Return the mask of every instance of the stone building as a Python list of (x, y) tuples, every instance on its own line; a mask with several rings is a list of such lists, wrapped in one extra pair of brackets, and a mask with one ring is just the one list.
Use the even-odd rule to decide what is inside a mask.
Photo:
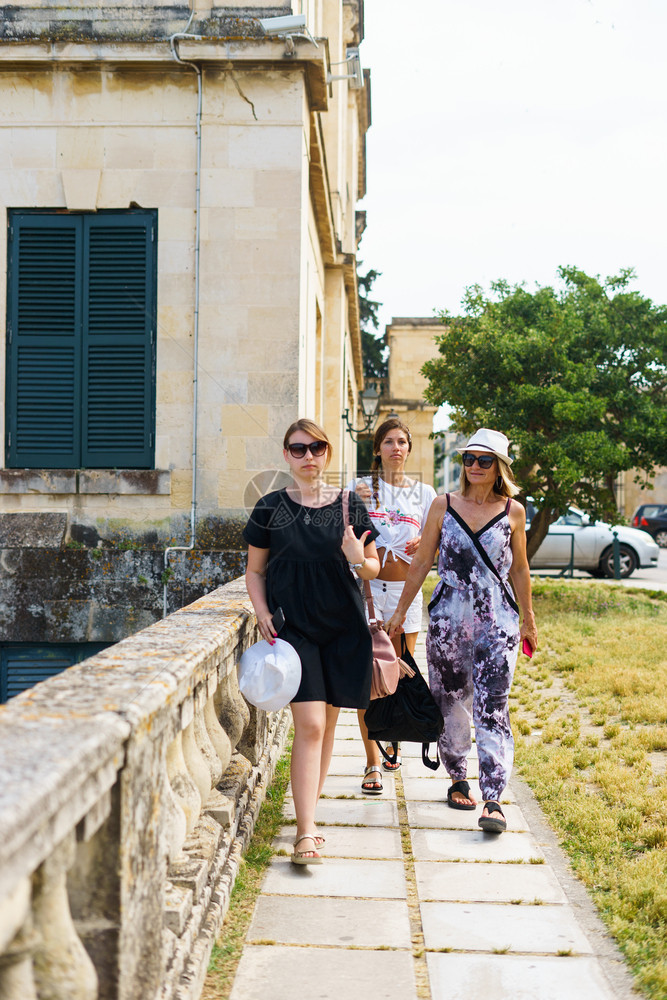
[(381, 423), (390, 413), (395, 413), (410, 427), (413, 445), (407, 469), (409, 474), (420, 477), (426, 483), (434, 486), (434, 442), (430, 436), (433, 430), (433, 420), (437, 407), (427, 404), (423, 399), (428, 380), (421, 373), (421, 367), (438, 353), (433, 339), (441, 330), (441, 324), (430, 318), (394, 318), (386, 328), (386, 339), (389, 350), (388, 381), (382, 399), (377, 424)]
[[(355, 447), (340, 418), (344, 408), (355, 412), (363, 384), (355, 259), (361, 219), (355, 205), (365, 192), (365, 133), (370, 121), (369, 77), (357, 59), (363, 35), (363, 0), (296, 0), (292, 5), (265, 0), (189, 7), (180, 3), (30, 0), (3, 7), (0, 37), (0, 201), (7, 225), (0, 252), (0, 314), (3, 447), (0, 475), (0, 638), (5, 694), (10, 660), (38, 665), (56, 654), (75, 659), (89, 648), (80, 643), (110, 643), (160, 617), (164, 599), (171, 610), (241, 573), (245, 560), (239, 529), (258, 493), (269, 488), (282, 464), (283, 429), (297, 416), (308, 415), (323, 423), (334, 442), (336, 468), (344, 477), (355, 472)], [(291, 16), (292, 33), (273, 34), (271, 18)]]

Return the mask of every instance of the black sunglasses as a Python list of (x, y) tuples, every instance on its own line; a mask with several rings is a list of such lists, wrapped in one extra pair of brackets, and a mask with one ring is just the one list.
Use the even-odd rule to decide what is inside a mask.
[(326, 453), (328, 446), (328, 442), (317, 440), (308, 444), (300, 443), (288, 444), (287, 449), (293, 458), (302, 459), (305, 455), (308, 450), (313, 457), (320, 457)]
[(462, 456), (463, 465), (467, 468), (471, 468), (474, 464), (477, 461), (480, 468), (484, 470), (491, 468), (495, 459), (495, 456), (486, 454), (478, 455), (470, 452), (466, 452)]

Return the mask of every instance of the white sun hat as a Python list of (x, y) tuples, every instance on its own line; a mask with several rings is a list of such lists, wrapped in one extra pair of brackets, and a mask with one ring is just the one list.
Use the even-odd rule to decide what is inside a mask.
[(299, 655), (291, 644), (277, 637), (273, 645), (265, 640), (261, 640), (248, 648), (241, 656), (238, 671), (239, 689), (249, 703), (268, 712), (279, 710), (289, 704), (297, 693), (301, 681), (302, 667)]
[(480, 428), (471, 436), (465, 447), (458, 449), (458, 453), (462, 454), (467, 451), (476, 451), (489, 452), (510, 466), (513, 460), (509, 456), (508, 452), (509, 448), (509, 440), (506, 435), (498, 431), (486, 428)]

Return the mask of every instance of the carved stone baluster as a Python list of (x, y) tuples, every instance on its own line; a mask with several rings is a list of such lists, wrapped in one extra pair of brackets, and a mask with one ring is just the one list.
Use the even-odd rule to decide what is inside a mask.
[[(212, 787), (210, 773), (207, 765), (197, 746), (194, 729), (194, 706), (190, 700), (190, 719), (187, 725), (184, 725), (182, 738), (183, 754), (187, 769), (198, 790), (202, 805), (206, 802)], [(187, 710), (182, 712), (182, 717), (186, 715)]]
[(33, 952), (36, 941), (30, 914), (30, 903), (31, 887), (29, 878), (21, 880), (0, 906), (0, 997), (4, 1000), (37, 1000), (37, 996), (33, 973)]
[[(215, 787), (221, 778), (223, 771), (221, 761), (209, 735), (204, 713), (206, 701), (204, 699), (195, 710), (194, 719), (194, 731), (195, 739), (198, 749), (206, 764), (209, 772), (211, 788)], [(200, 695), (205, 699), (205, 691), (201, 691)]]
[(34, 973), (38, 996), (42, 1000), (98, 1000), (98, 980), (96, 970), (77, 933), (72, 919), (67, 890), (67, 872), (74, 862), (75, 852), (75, 839), (73, 831), (43, 863), (33, 876), (33, 913), (35, 929), (38, 936), (34, 958)]
[(163, 803), (164, 813), (163, 825), (167, 847), (167, 856), (170, 861), (180, 852), (187, 835), (187, 820), (185, 811), (174, 791), (169, 773), (168, 758), (169, 751), (167, 747), (162, 756), (162, 766), (166, 775), (164, 786), (165, 791)]
[(177, 802), (183, 810), (186, 820), (186, 830), (188, 834), (194, 829), (201, 810), (202, 803), (200, 793), (187, 768), (183, 752), (182, 734), (179, 730), (174, 740), (167, 747), (167, 771), (171, 787)]
[(221, 726), (216, 713), (214, 691), (208, 699), (204, 708), (204, 718), (209, 737), (221, 762), (221, 773), (224, 774), (228, 767), (232, 756), (232, 748), (229, 736)]
[(216, 707), (223, 727), (228, 734), (233, 750), (236, 748), (244, 730), (249, 721), (250, 715), (248, 707), (239, 690), (236, 668), (232, 667), (231, 672), (224, 675), (221, 679), (216, 697)]

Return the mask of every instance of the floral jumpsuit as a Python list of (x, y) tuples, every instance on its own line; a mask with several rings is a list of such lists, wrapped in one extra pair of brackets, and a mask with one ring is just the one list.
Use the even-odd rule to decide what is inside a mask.
[(441, 760), (454, 781), (465, 779), (468, 753), (471, 747), (471, 715), (475, 729), (482, 797), (485, 801), (498, 800), (507, 783), (513, 764), (514, 742), (510, 726), (508, 700), (519, 647), (519, 609), (508, 586), (512, 555), (510, 546), (509, 499), (504, 511), (475, 533), (450, 505), (447, 494), (448, 507), (443, 519), (438, 567), (440, 579), (429, 605), (430, 619), (426, 647), (431, 690), (443, 713), (444, 728), (438, 744)]

